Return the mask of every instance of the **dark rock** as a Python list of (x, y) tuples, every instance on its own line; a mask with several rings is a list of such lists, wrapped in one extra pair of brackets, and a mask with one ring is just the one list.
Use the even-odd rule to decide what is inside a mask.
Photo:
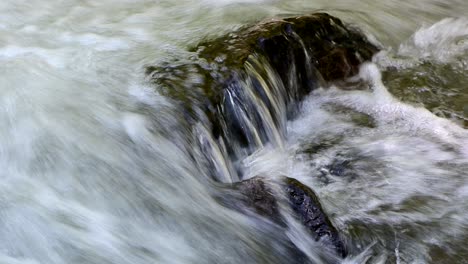
[(285, 226), (284, 220), (280, 216), (277, 200), (269, 187), (265, 184), (265, 180), (261, 177), (255, 177), (250, 179), (233, 183), (228, 185), (224, 184), (218, 184), (222, 191), (215, 194), (215, 197), (218, 202), (227, 207), (248, 215), (254, 214), (280, 226)]
[[(324, 246), (342, 257), (347, 255), (345, 245), (338, 232), (329, 219), (323, 209), (317, 196), (311, 189), (292, 178), (283, 177), (280, 184), (288, 200), (287, 201), (295, 215), (300, 221), (309, 231), (311, 235), (316, 241), (320, 241)], [(232, 187), (242, 194), (235, 202), (231, 202), (231, 209), (234, 203), (235, 209), (245, 212), (245, 207), (250, 208), (258, 214), (284, 227), (287, 225), (278, 208), (278, 201), (276, 197), (280, 197), (280, 195), (274, 195), (273, 190), (267, 186), (264, 179), (260, 177), (255, 177), (248, 180), (236, 183)]]
[[(146, 72), (152, 82), (156, 84), (161, 93), (173, 99), (181, 105), (189, 120), (196, 121), (200, 119), (200, 114), (204, 114), (211, 123), (214, 137), (222, 136), (228, 145), (234, 140), (243, 145), (251, 145), (252, 141), (251, 136), (239, 119), (231, 104), (230, 100), (226, 100), (227, 95), (239, 101), (237, 105), (247, 104), (239, 91), (243, 89), (242, 80), (249, 79), (253, 86), (256, 99), (262, 101), (270, 110), (272, 103), (264, 91), (278, 85), (277, 78), (284, 88), (284, 100), (290, 110), (288, 114), (293, 116), (295, 102), (299, 101), (312, 90), (331, 81), (342, 80), (356, 74), (360, 63), (370, 59), (378, 49), (356, 30), (345, 27), (339, 19), (324, 13), (317, 13), (311, 15), (267, 20), (252, 26), (244, 27), (232, 33), (213, 40), (206, 40), (189, 50), (196, 53), (196, 58), (185, 61), (176, 61), (158, 66), (147, 67)], [(261, 126), (262, 116), (249, 105), (243, 105), (243, 110), (249, 113), (249, 117), (253, 119), (252, 123)], [(271, 79), (270, 68), (276, 76), (275, 80)], [(276, 124), (280, 118), (271, 113)]]
[(345, 257), (347, 254), (345, 246), (338, 232), (325, 213), (315, 193), (311, 189), (294, 179), (290, 178), (286, 178), (285, 181), (286, 185), (286, 189), (291, 207), (305, 226), (310, 230), (312, 235), (317, 241), (319, 240), (331, 248), (342, 257)]
[(234, 185), (239, 191), (242, 195), (242, 203), (246, 206), (255, 210), (259, 214), (268, 218), (279, 224), (284, 224), (283, 220), (280, 215), (276, 199), (269, 188), (265, 184), (263, 179), (259, 177), (254, 177), (254, 178), (237, 183)]
[(278, 206), (278, 202), (270, 188), (266, 184), (264, 179), (260, 177), (255, 177), (250, 179), (235, 183), (227, 189), (225, 185), (222, 192), (216, 198), (222, 205), (247, 215), (252, 218), (257, 219), (257, 223), (267, 230), (268, 234), (274, 234), (275, 241), (271, 241), (273, 245), (276, 243), (283, 246), (277, 249), (285, 255), (288, 261), (284, 263), (299, 264), (312, 264), (306, 255), (298, 248), (294, 244), (288, 237), (286, 233), (287, 224), (281, 215)]
[[(310, 64), (316, 68), (326, 81), (350, 77), (358, 72), (359, 64), (369, 59), (378, 51), (377, 47), (367, 41), (361, 33), (345, 27), (341, 20), (324, 13), (315, 13), (317, 14), (279, 19), (271, 19), (250, 27), (246, 27), (220, 38), (202, 42), (191, 51), (199, 51), (199, 56), (209, 63), (215, 62), (219, 63), (219, 69), (239, 70), (243, 69), (245, 63), (250, 55), (257, 53), (266, 56), (273, 67), (285, 81), (292, 63), (302, 68), (299, 72), (302, 77), (307, 77), (306, 66)], [(303, 82), (308, 82), (304, 78)]]

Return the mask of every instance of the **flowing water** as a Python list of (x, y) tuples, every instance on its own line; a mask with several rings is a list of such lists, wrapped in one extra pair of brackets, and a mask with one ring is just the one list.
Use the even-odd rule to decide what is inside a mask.
[[(285, 235), (279, 235), (272, 224), (228, 209), (215, 200), (227, 189), (218, 182), (233, 182), (258, 175), (274, 178), (282, 174), (296, 178), (316, 191), (333, 223), (347, 239), (350, 255), (341, 263), (468, 263), (468, 174), (468, 2), (464, 0), (377, 1), (231, 0), (104, 0), (98, 1), (76, 0), (2, 0), (0, 7), (0, 263), (289, 263), (284, 247)], [(186, 48), (205, 38), (225, 34), (241, 26), (280, 14), (307, 14), (316, 11), (326, 11), (361, 29), (384, 49), (362, 68), (359, 76), (368, 84), (361, 87), (331, 87), (316, 90), (304, 100), (297, 117), (286, 122), (283, 102), (275, 103), (281, 129), (267, 129), (268, 142), (257, 138), (257, 150), (236, 161), (229, 161), (223, 144), (213, 139), (202, 121), (192, 130), (182, 125), (184, 117), (178, 108), (145, 80), (144, 68), (172, 58), (190, 56)], [(321, 247), (292, 224), (286, 235), (316, 263), (328, 263), (320, 255)], [(275, 120), (265, 117), (264, 129)], [(204, 149), (194, 143), (197, 137)]]

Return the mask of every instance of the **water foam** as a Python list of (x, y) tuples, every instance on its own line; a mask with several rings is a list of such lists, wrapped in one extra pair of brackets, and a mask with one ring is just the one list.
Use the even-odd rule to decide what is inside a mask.
[[(355, 2), (323, 1), (204, 1), (200, 4), (192, 1), (47, 1), (7, 1), (0, 1), (0, 59), (5, 67), (0, 68), (1, 122), (0, 171), (0, 263), (217, 263), (285, 263), (289, 260), (280, 253), (281, 243), (269, 227), (223, 207), (213, 199), (212, 193), (220, 192), (190, 155), (195, 154), (186, 135), (192, 132), (182, 129), (177, 118), (182, 118), (178, 109), (141, 82), (143, 67), (185, 50), (186, 46), (210, 34), (219, 34), (269, 14), (287, 13), (329, 8), (359, 22), (373, 26), (373, 21), (391, 25), (393, 37), (401, 28), (411, 28), (412, 21), (399, 22), (394, 14), (413, 12), (400, 2), (394, 10), (388, 1), (370, 1), (365, 14)], [(266, 146), (243, 162), (247, 176), (284, 174), (298, 178), (317, 191), (331, 217), (344, 232), (353, 220), (365, 223), (423, 223), (445, 226), (443, 230), (432, 228), (422, 229), (427, 235), (410, 241), (416, 245), (434, 240), (443, 246), (451, 245), (466, 224), (465, 208), (461, 202), (466, 196), (466, 183), (463, 176), (468, 151), (465, 132), (451, 123), (435, 117), (423, 109), (407, 105), (391, 98), (379, 81), (375, 68), (369, 65), (367, 77), (375, 91), (348, 92), (336, 88), (318, 91), (305, 102), (302, 116), (288, 124), (288, 138), (272, 134), (285, 148)], [(341, 152), (351, 157), (357, 152), (361, 158), (356, 164), (356, 172), (362, 172), (354, 184), (335, 176), (333, 184), (325, 185), (312, 176), (321, 175)], [(301, 155), (302, 148), (309, 140), (338, 135), (349, 137), (348, 141), (310, 158)], [(332, 104), (339, 104), (368, 114), (377, 120), (377, 130), (358, 127), (348, 115), (330, 110)], [(416, 209), (408, 209), (400, 202), (416, 194), (427, 194), (436, 198)], [(411, 6), (425, 5), (436, 10), (429, 15), (439, 17), (447, 12), (464, 12), (461, 0), (448, 11), (435, 5), (436, 1), (425, 1)], [(466, 52), (464, 42), (451, 44), (464, 35), (433, 33), (428, 27), (426, 39), (432, 34), (441, 35), (456, 52)], [(445, 53), (437, 44), (422, 41), (422, 56)], [(291, 231), (290, 237), (305, 249), (313, 248), (313, 243), (304, 238), (304, 234)], [(438, 26), (442, 31), (453, 26), (462, 32), (463, 20), (449, 20)], [(210, 159), (217, 163), (224, 158), (221, 147)], [(401, 243), (400, 256), (408, 257), (408, 243)], [(398, 209), (383, 211), (378, 209), (395, 203)], [(390, 31), (378, 28), (383, 36)], [(377, 239), (385, 240), (389, 237), (384, 234)], [(225, 177), (226, 182), (238, 180)]]
[[(419, 239), (427, 240), (428, 244), (435, 243), (433, 234), (437, 233), (440, 238), (435, 240), (440, 244), (455, 233), (465, 232), (467, 227), (463, 222), (467, 220), (468, 216), (463, 213), (466, 206), (459, 202), (468, 183), (461, 175), (468, 165), (468, 156), (466, 150), (468, 143), (468, 132), (455, 123), (436, 116), (424, 108), (414, 106), (401, 102), (391, 95), (381, 81), (381, 75), (375, 64), (367, 64), (362, 66), (359, 76), (369, 84), (369, 90), (355, 91), (345, 91), (335, 87), (316, 91), (304, 105), (303, 114), (289, 125), (292, 147), (299, 153), (296, 158), (297, 167), (302, 169), (289, 172), (315, 189), (330, 212), (338, 214), (337, 222), (351, 224), (358, 220), (374, 226), (375, 230), (384, 225), (397, 226), (396, 232), (405, 238), (401, 240), (398, 255), (407, 259), (411, 257), (422, 259), (427, 258), (427, 249), (406, 236), (404, 230), (415, 230)], [(353, 122), (352, 115), (354, 111), (370, 116), (375, 127), (362, 127)], [(325, 139), (332, 142), (323, 149), (314, 147), (301, 154), (302, 147), (297, 147), (294, 142), (305, 142), (319, 142)], [(412, 223), (434, 223), (444, 225), (446, 230), (438, 230)], [(457, 214), (458, 218), (443, 218), (448, 214)], [(340, 111), (338, 106), (348, 109), (344, 112)], [(412, 203), (423, 203), (413, 208)], [(328, 183), (324, 184), (323, 177), (328, 178)]]
[(448, 62), (456, 57), (465, 55), (468, 50), (468, 18), (462, 17), (458, 18), (446, 18), (430, 26), (423, 27), (416, 32), (407, 43), (401, 44), (398, 51), (398, 55), (409, 56), (413, 57), (416, 56), (421, 59), (434, 59), (440, 62)]

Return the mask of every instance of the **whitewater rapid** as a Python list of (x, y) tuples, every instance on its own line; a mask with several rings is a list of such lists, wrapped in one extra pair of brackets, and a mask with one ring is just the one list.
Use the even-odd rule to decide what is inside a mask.
[[(104, 1), (7, 1), (0, 2), (0, 198), (0, 263), (175, 263), (288, 263), (283, 251), (285, 238), (276, 235), (274, 226), (223, 207), (214, 199), (225, 190), (210, 180), (211, 173), (202, 162), (208, 157), (217, 167), (216, 174), (227, 183), (260, 175), (273, 178), (283, 175), (296, 178), (314, 189), (336, 227), (347, 236), (353, 252), (343, 263), (454, 263), (463, 263), (468, 257), (465, 247), (468, 237), (468, 206), (464, 201), (468, 195), (468, 134), (462, 108), (468, 101), (467, 19), (468, 3), (462, 0), (442, 1), (429, 0), (407, 3), (392, 1), (263, 1), (250, 0)], [(305, 14), (318, 10), (329, 12), (362, 29), (384, 48), (372, 62), (361, 68), (361, 83), (318, 89), (305, 99), (296, 118), (285, 123), (285, 136), (275, 144), (267, 145), (235, 164), (242, 170), (236, 171), (219, 149), (213, 148), (207, 157), (189, 139), (192, 131), (182, 125), (184, 117), (171, 101), (157, 93), (144, 77), (144, 67), (172, 58), (190, 56), (186, 49), (208, 36), (221, 35), (248, 23), (279, 14)], [(318, 262), (316, 245), (296, 226), (286, 235)], [(424, 105), (435, 97), (442, 105)], [(413, 76), (420, 76), (421, 82), (409, 82)], [(388, 80), (384, 78), (389, 71), (397, 72)], [(206, 133), (200, 126), (198, 136)]]

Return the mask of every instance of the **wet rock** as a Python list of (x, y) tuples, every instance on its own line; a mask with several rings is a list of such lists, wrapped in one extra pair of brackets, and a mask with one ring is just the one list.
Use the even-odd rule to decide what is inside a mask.
[(290, 205), (301, 221), (310, 231), (315, 240), (319, 240), (331, 248), (342, 257), (345, 257), (347, 253), (345, 246), (338, 232), (325, 213), (316, 194), (311, 189), (294, 179), (290, 178), (285, 178), (286, 190), (289, 199)]
[(274, 238), (282, 241), (273, 241), (282, 245), (281, 252), (290, 260), (286, 263), (297, 264), (312, 264), (306, 255), (298, 248), (294, 244), (288, 237), (285, 232), (287, 225), (280, 213), (277, 199), (271, 189), (265, 182), (263, 178), (259, 177), (255, 177), (250, 179), (235, 183), (228, 188), (224, 188), (222, 193), (217, 197), (218, 202), (227, 207), (247, 215), (252, 218), (256, 218), (258, 223), (264, 228), (268, 225), (268, 232), (274, 234)]
[(355, 180), (359, 177), (356, 171), (356, 166), (357, 160), (353, 158), (342, 157), (339, 153), (330, 163), (324, 166), (320, 169), (320, 173), (319, 178), (323, 184), (330, 184), (338, 179), (344, 181), (351, 182)]
[(232, 70), (242, 70), (249, 56), (256, 53), (265, 56), (286, 84), (288, 80), (290, 70), (293, 63), (297, 68), (297, 76), (292, 77), (300, 77), (305, 90), (308, 86), (310, 80), (306, 78), (311, 76), (306, 71), (314, 69), (306, 67), (311, 66), (316, 69), (326, 81), (346, 78), (358, 73), (358, 68), (361, 63), (372, 58), (373, 54), (377, 52), (377, 47), (372, 44), (360, 33), (353, 29), (345, 27), (341, 20), (324, 13), (317, 13), (310, 15), (268, 20), (253, 26), (243, 28), (235, 32), (214, 40), (204, 41), (191, 50), (199, 52), (199, 56), (209, 63), (216, 62), (220, 65), (216, 68), (227, 70), (228, 74)]
[(280, 215), (277, 202), (272, 192), (265, 184), (263, 179), (259, 177), (254, 177), (254, 178), (240, 182), (235, 184), (235, 188), (237, 188), (242, 195), (242, 203), (246, 206), (255, 210), (255, 212), (270, 219), (279, 224), (284, 224), (283, 220)]
[[(242, 145), (249, 145), (252, 141), (250, 136), (234, 111), (228, 101), (238, 99), (243, 103), (240, 95), (246, 78), (254, 87), (253, 92), (258, 100), (271, 109), (272, 102), (265, 92), (273, 86), (283, 86), (285, 91), (283, 96), (290, 111), (289, 116), (294, 115), (294, 105), (312, 90), (320, 86), (325, 86), (332, 81), (345, 79), (356, 74), (361, 63), (371, 58), (378, 48), (372, 44), (358, 31), (345, 26), (339, 19), (324, 13), (317, 13), (311, 15), (271, 19), (252, 26), (247, 26), (219, 38), (205, 40), (189, 50), (195, 54), (194, 58), (148, 67), (145, 72), (162, 93), (180, 104), (187, 115), (188, 120), (198, 121), (201, 114), (205, 115), (212, 125), (211, 130), (216, 137), (221, 136), (228, 142), (235, 140)], [(260, 124), (261, 115), (252, 110), (250, 106), (245, 106), (245, 110), (253, 120), (252, 124)], [(270, 113), (277, 124), (279, 119), (274, 113)]]
[[(344, 243), (338, 232), (329, 219), (323, 209), (317, 196), (312, 190), (295, 179), (283, 177), (280, 184), (280, 189), (286, 193), (287, 202), (298, 219), (309, 231), (314, 240), (319, 241), (326, 247), (340, 256), (344, 258), (347, 254)], [(286, 226), (286, 222), (281, 215), (278, 206), (278, 201), (271, 188), (267, 186), (264, 179), (260, 177), (255, 177), (250, 179), (234, 184), (234, 189), (240, 192), (241, 196), (237, 202), (237, 207), (239, 210), (243, 206), (250, 208), (260, 215), (282, 226)]]

